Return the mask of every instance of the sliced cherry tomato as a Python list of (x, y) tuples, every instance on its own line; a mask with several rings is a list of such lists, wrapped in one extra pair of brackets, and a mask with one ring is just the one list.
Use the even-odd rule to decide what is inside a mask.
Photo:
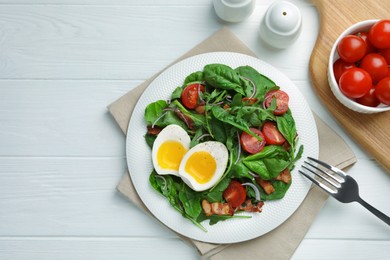
[(386, 48), (388, 49), (383, 49), (379, 50), (379, 54), (381, 54), (385, 59), (388, 65), (390, 66), (390, 48)]
[(256, 128), (250, 128), (250, 130), (262, 139), (261, 141), (256, 138), (253, 136), (243, 131), (240, 137), (240, 140), (242, 148), (247, 152), (251, 154), (254, 154), (259, 152), (262, 151), (266, 143), (264, 136), (260, 130)]
[(239, 181), (235, 180), (232, 180), (227, 188), (224, 190), (223, 195), (224, 199), (234, 208), (238, 207), (243, 203), (245, 202), (246, 198), (246, 190)]
[(276, 109), (274, 110), (274, 114), (277, 115), (281, 115), (287, 112), (289, 107), (288, 103), (289, 101), (289, 97), (287, 93), (281, 90), (274, 90), (267, 92), (265, 95), (264, 103), (263, 103), (266, 108), (268, 108), (271, 106), (273, 98), (277, 99), (276, 100)]
[(343, 61), (345, 60), (339, 59), (335, 61), (333, 65), (333, 70), (336, 81), (339, 82), (339, 79), (343, 73), (344, 72), (349, 69), (351, 68), (355, 68), (356, 67), (355, 63), (350, 63)]
[(275, 145), (279, 145), (283, 144), (286, 140), (278, 129), (276, 123), (268, 121), (269, 122), (264, 123), (263, 127), (262, 128), (262, 132), (266, 141), (266, 144)]
[(390, 105), (390, 77), (387, 77), (378, 82), (378, 83), (376, 86), (375, 93), (377, 97), (382, 103), (386, 105)]
[(370, 53), (365, 56), (362, 60), (359, 67), (367, 71), (370, 75), (372, 79), (373, 84), (377, 83), (380, 80), (386, 76), (388, 71), (388, 67), (387, 63), (385, 59), (382, 55), (375, 53)]
[(361, 38), (355, 35), (347, 35), (341, 39), (337, 47), (337, 51), (341, 59), (342, 59), (347, 62), (351, 63), (359, 61), (365, 55), (366, 51), (366, 46), (367, 48), (365, 41)]
[(360, 68), (351, 68), (343, 73), (339, 81), (339, 86), (342, 93), (346, 96), (350, 98), (359, 98), (365, 95), (372, 87), (372, 80), (370, 75), (364, 70)]
[(375, 88), (372, 88), (369, 92), (362, 97), (360, 98), (356, 98), (358, 99), (354, 100), (360, 104), (371, 107), (377, 107), (380, 103), (379, 99), (376, 97), (375, 92)]
[(203, 85), (195, 83), (196, 84), (191, 84), (185, 87), (181, 95), (181, 100), (184, 106), (189, 109), (195, 109), (199, 104), (199, 92), (204, 92), (205, 90)]
[(379, 49), (383, 49), (390, 48), (390, 20), (380, 20), (373, 25), (369, 31), (368, 36), (369, 41), (377, 48)]
[(368, 39), (368, 33), (366, 32), (359, 32), (355, 34), (357, 36), (363, 39), (366, 44), (366, 54), (375, 52), (376, 50), (376, 49), (371, 43)]

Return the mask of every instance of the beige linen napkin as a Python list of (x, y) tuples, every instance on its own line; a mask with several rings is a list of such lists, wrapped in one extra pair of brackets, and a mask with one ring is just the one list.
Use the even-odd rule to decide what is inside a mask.
[[(304, 237), (317, 214), (323, 206), (329, 196), (313, 185), (304, 201), (292, 216), (277, 228), (270, 232), (258, 238), (252, 240), (234, 244), (213, 244), (201, 242), (184, 237), (178, 234), (183, 240), (193, 245), (198, 251), (202, 258), (209, 258), (213, 260), (224, 259), (289, 259)], [(355, 155), (340, 137), (327, 126), (322, 120), (315, 116), (319, 136), (320, 150), (319, 158), (338, 167), (343, 168), (353, 164), (356, 160)], [(228, 51), (241, 53), (253, 56), (256, 55), (244, 45), (232, 32), (225, 28), (222, 28), (207, 39), (196, 46), (173, 63), (185, 58), (202, 53), (220, 51)], [(144, 90), (157, 75), (155, 75), (108, 106), (108, 109), (118, 124), (122, 131), (126, 134), (132, 111), (137, 101)], [(136, 192), (129, 176), (129, 172), (125, 172), (117, 187), (118, 191), (128, 198), (135, 204), (150, 214)]]

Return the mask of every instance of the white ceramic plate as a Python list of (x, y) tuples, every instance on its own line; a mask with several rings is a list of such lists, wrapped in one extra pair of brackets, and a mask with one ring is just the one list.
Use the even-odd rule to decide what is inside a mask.
[[(154, 216), (171, 229), (187, 237), (204, 242), (217, 243), (235, 243), (255, 238), (265, 234), (277, 227), (290, 217), (300, 205), (308, 192), (311, 184), (298, 173), (298, 169), (306, 156), (318, 157), (318, 138), (316, 126), (313, 115), (304, 97), (291, 80), (272, 66), (256, 58), (242, 54), (226, 52), (214, 52), (191, 57), (175, 64), (167, 69), (154, 80), (141, 96), (135, 107), (129, 124), (126, 143), (127, 161), (131, 179), (141, 199)], [(146, 123), (144, 119), (144, 110), (148, 104), (161, 99), (168, 99), (174, 89), (182, 84), (186, 76), (195, 71), (202, 70), (205, 65), (212, 63), (222, 63), (234, 68), (245, 65), (251, 66), (264, 75), (271, 79), (290, 95), (290, 107), (296, 122), (297, 130), (299, 134), (299, 142), (304, 145), (304, 151), (302, 159), (298, 161), (295, 168), (292, 172), (292, 185), (283, 199), (276, 201), (266, 201), (262, 213), (242, 213), (253, 216), (248, 219), (232, 219), (218, 223), (214, 225), (209, 225), (207, 220), (201, 223), (208, 231), (204, 232), (170, 206), (169, 202), (154, 190), (149, 183), (149, 176), (153, 169), (151, 155), (151, 150), (143, 139), (146, 132)]]

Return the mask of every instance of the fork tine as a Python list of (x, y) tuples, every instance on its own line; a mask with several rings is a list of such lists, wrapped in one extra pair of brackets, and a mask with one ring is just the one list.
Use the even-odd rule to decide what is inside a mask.
[(310, 160), (315, 162), (332, 171), (336, 173), (342, 177), (346, 177), (347, 175), (346, 173), (339, 169), (324, 162), (311, 157), (306, 157)]
[(332, 195), (336, 195), (334, 194), (338, 193), (327, 186), (319, 182), (313, 178), (311, 176), (300, 170), (298, 170), (298, 171), (315, 184), (327, 192)]
[[(312, 164), (306, 161), (304, 162), (308, 165), (309, 165), (316, 170), (322, 173), (323, 175), (316, 173), (318, 172), (311, 171), (311, 170), (307, 168), (303, 165), (302, 166), (323, 179), (328, 182), (330, 183), (337, 188), (338, 188), (341, 186), (340, 183), (344, 182), (344, 179), (337, 175), (338, 177), (339, 178), (335, 178), (337, 177)], [(322, 176), (325, 175), (329, 177), (336, 182), (335, 184)], [(336, 184), (338, 185), (335, 185)]]

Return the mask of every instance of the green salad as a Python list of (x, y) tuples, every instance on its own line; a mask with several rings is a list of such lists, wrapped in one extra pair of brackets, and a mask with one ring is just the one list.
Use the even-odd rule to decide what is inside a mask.
[(250, 66), (240, 66), (235, 69), (223, 64), (208, 64), (200, 71), (193, 72), (184, 79), (182, 85), (176, 87), (168, 100), (157, 100), (146, 107), (144, 117), (147, 124), (145, 139), (152, 151), (153, 164), (154, 168), (149, 177), (149, 181), (154, 190), (166, 198), (172, 207), (199, 227), (206, 231), (201, 223), (207, 219), (211, 225), (230, 218), (250, 218), (251, 214), (236, 214), (242, 212), (260, 213), (267, 201), (283, 199), (292, 183), (291, 171), (303, 152), (303, 145), (298, 146), (298, 136), (294, 119), (289, 106), (289, 95), (271, 80)]

